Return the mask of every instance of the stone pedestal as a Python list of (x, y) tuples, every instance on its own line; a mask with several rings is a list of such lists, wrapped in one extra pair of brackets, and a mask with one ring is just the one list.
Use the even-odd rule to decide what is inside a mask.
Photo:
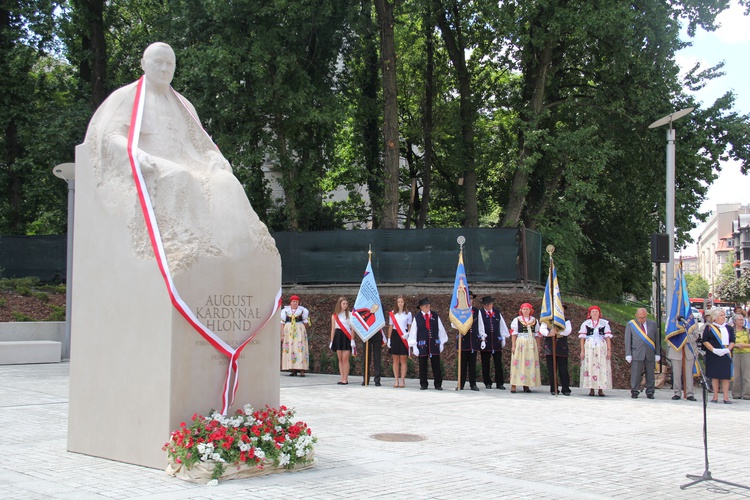
[[(194, 414), (221, 409), (221, 394), (229, 360), (201, 337), (174, 308), (147, 239), (134, 185), (125, 171), (110, 177), (101, 173), (108, 166), (90, 157), (90, 149), (86, 143), (76, 148), (76, 182), (68, 451), (157, 468), (166, 467), (166, 453), (161, 449), (172, 431)], [(171, 241), (170, 264), (178, 291), (197, 318), (234, 348), (273, 313), (274, 299), (280, 288), (281, 263), (272, 238), (252, 211), (239, 183), (229, 171), (209, 173), (202, 188), (207, 195), (199, 206), (210, 211), (199, 214), (209, 231), (210, 249), (200, 252), (201, 241), (186, 241), (184, 245), (167, 223), (161, 229)], [(256, 407), (279, 405), (279, 323), (276, 315), (243, 351), (240, 361), (240, 384), (233, 409), (249, 403)], [(183, 199), (178, 191), (171, 203), (184, 203), (189, 213), (192, 199)], [(188, 249), (191, 255), (176, 254), (174, 249)], [(158, 185), (159, 179), (146, 181)]]

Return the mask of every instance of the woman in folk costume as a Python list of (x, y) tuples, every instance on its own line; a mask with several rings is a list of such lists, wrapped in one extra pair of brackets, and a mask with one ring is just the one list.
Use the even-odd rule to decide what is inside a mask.
[(295, 376), (299, 373), (301, 377), (305, 377), (305, 371), (309, 369), (309, 354), (306, 327), (308, 323), (309, 312), (306, 308), (299, 305), (300, 300), (297, 295), (292, 295), (290, 299), (290, 305), (284, 307), (281, 312), (282, 362), (282, 370), (290, 370), (290, 376)]
[(340, 385), (347, 385), (350, 368), (349, 358), (352, 352), (356, 348), (351, 326), (351, 318), (346, 297), (338, 297), (335, 308), (331, 318), (331, 337), (330, 348), (336, 352), (341, 379), (337, 384)]
[(579, 330), (581, 367), (580, 388), (590, 388), (589, 396), (596, 396), (595, 391), (598, 390), (598, 396), (605, 397), (603, 390), (611, 388), (612, 375), (611, 366), (611, 343), (612, 333), (608, 321), (601, 318), (601, 309), (597, 306), (591, 306), (588, 310), (587, 319), (582, 324)]
[(405, 387), (405, 379), (407, 371), (407, 362), (409, 351), (407, 336), (413, 319), (411, 312), (408, 311), (403, 296), (398, 296), (395, 309), (389, 313), (388, 338), (388, 346), (392, 356), (394, 377), (395, 377), (394, 387), (401, 388)]
[(510, 375), (511, 393), (516, 393), (516, 385), (523, 385), (523, 392), (531, 392), (530, 387), (541, 386), (541, 380), (539, 358), (539, 324), (533, 316), (533, 309), (530, 303), (525, 303), (520, 306), (519, 315), (511, 321), (510, 332), (512, 344), (511, 370)]
[(718, 403), (719, 387), (720, 380), (724, 403), (729, 404), (733, 403), (729, 399), (729, 383), (733, 375), (733, 361), (731, 352), (735, 345), (736, 338), (733, 327), (726, 322), (726, 313), (722, 307), (715, 307), (710, 311), (711, 324), (705, 326), (702, 338), (703, 345), (706, 352), (706, 376), (711, 379), (714, 397), (711, 402)]

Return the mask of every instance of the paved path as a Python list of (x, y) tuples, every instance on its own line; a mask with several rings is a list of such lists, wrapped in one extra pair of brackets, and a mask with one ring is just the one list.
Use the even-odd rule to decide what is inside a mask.
[[(407, 389), (394, 389), (390, 378), (384, 379), (382, 387), (360, 387), (361, 377), (352, 377), (350, 386), (338, 386), (336, 376), (310, 375), (304, 378), (282, 376), (281, 403), (296, 408), (299, 419), (307, 421), (318, 438), (315, 467), (309, 470), (220, 483), (214, 487), (182, 482), (156, 470), (66, 452), (69, 364), (0, 366), (0, 499), (199, 499), (246, 498), (293, 499), (378, 498), (440, 499), (529, 498), (579, 499), (596, 498), (750, 498), (750, 490), (730, 487), (723, 491), (707, 481), (683, 491), (678, 487), (688, 481), (684, 475), (704, 472), (701, 402), (671, 401), (671, 391), (657, 391), (656, 400), (630, 399), (628, 391), (610, 390), (608, 398), (591, 397), (575, 388), (572, 397), (551, 397), (545, 387), (528, 394), (491, 389), (478, 392), (452, 390), (456, 382), (445, 382), (446, 391), (420, 391), (416, 380), (407, 380)], [(718, 478), (750, 486), (750, 400), (730, 405), (708, 405), (710, 471)], [(427, 439), (417, 442), (390, 442), (373, 439), (373, 434), (395, 432), (417, 434)]]

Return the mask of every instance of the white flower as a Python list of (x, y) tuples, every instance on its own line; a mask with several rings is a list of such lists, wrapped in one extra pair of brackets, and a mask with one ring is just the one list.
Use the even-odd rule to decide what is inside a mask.
[(284, 466), (290, 463), (290, 456), (287, 454), (282, 453), (280, 456), (279, 461), (279, 466)]
[(296, 452), (296, 456), (299, 457), (304, 457), (306, 454), (305, 450), (301, 448), (297, 448)]
[(261, 437), (262, 440), (267, 441), (272, 441), (273, 439), (273, 437), (269, 434), (263, 434)]
[(239, 447), (240, 451), (244, 452), (249, 451), (252, 447), (252, 445), (248, 443), (241, 442), (239, 445)]
[(225, 460), (221, 457), (219, 453), (215, 453), (211, 454), (211, 459), (217, 462), (225, 462)]
[(246, 415), (251, 415), (253, 412), (253, 408), (251, 404), (246, 404), (243, 406), (243, 410)]
[(282, 427), (277, 425), (278, 426), (274, 426), (276, 427), (274, 428), (277, 433), (281, 432), (282, 431)]
[(261, 460), (265, 459), (265, 455), (264, 451), (260, 449), (256, 449), (255, 454), (256, 457)]
[(218, 479), (211, 479), (207, 484), (206, 482), (207, 486), (217, 486), (218, 484)]

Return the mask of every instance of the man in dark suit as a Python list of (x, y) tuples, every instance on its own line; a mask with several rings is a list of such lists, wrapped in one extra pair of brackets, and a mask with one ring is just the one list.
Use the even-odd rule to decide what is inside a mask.
[(641, 377), (644, 370), (646, 379), (646, 394), (649, 399), (654, 399), (655, 385), (655, 363), (660, 361), (660, 345), (656, 322), (647, 318), (647, 312), (645, 308), (640, 308), (636, 311), (635, 318), (626, 325), (625, 334), (626, 361), (631, 364), (631, 395), (634, 399), (638, 397)]

